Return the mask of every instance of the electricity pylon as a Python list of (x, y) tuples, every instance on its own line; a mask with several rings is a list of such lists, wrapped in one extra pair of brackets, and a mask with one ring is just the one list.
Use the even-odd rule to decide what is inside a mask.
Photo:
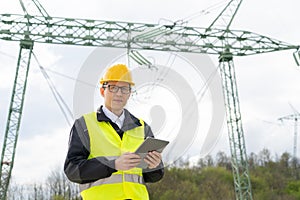
[(297, 154), (297, 147), (298, 129), (298, 122), (300, 119), (300, 114), (298, 111), (293, 114), (288, 115), (277, 119), (283, 122), (285, 120), (290, 120), (294, 121), (294, 139), (293, 152), (292, 165), (294, 169), (293, 174), (297, 180), (299, 177), (299, 175), (297, 171), (297, 161), (298, 163)]
[(297, 131), (298, 127), (298, 121), (300, 121), (300, 113), (294, 113), (296, 114), (292, 114), (279, 118), (278, 120), (282, 121), (286, 120), (290, 120), (294, 121), (294, 137), (293, 154), (293, 159), (296, 160), (297, 158), (297, 143), (298, 129)]
[[(248, 168), (244, 134), (242, 124), (233, 60), (233, 56), (244, 56), (291, 49), (297, 50), (294, 54), (295, 59), (298, 60), (299, 53), (298, 52), (299, 46), (290, 44), (258, 34), (247, 31), (229, 29), (232, 22), (241, 4), (242, 0), (231, 0), (220, 14), (208, 28), (189, 27), (176, 23), (169, 25), (148, 24), (128, 22), (122, 22), (84, 19), (64, 18), (50, 17), (40, 4), (36, 0), (32, 0), (38, 8), (42, 16), (35, 16), (28, 14), (24, 6), (25, 15), (5, 14), (0, 15), (0, 39), (20, 42), (20, 50), (15, 81), (9, 113), (1, 159), (0, 184), (0, 194), (2, 200), (6, 199), (6, 194), (13, 165), (16, 145), (18, 137), (19, 127), (21, 119), (31, 52), (33, 47), (34, 42), (56, 44), (99, 47), (106, 47), (123, 48), (137, 50), (148, 50), (163, 51), (184, 52), (219, 55), (219, 65), (222, 78), (229, 138), (236, 199), (252, 199), (251, 185)], [(24, 70), (27, 73), (19, 73)], [(25, 56), (22, 52), (26, 52)]]

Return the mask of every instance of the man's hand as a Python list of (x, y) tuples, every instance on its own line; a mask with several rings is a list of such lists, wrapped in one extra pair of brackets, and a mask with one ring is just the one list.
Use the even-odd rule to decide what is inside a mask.
[(127, 170), (131, 169), (135, 167), (140, 163), (141, 159), (139, 155), (132, 153), (127, 152), (123, 154), (120, 157), (115, 160), (115, 166), (116, 170)]
[(156, 151), (152, 151), (151, 153), (150, 151), (144, 159), (144, 161), (148, 164), (148, 168), (151, 169), (156, 168), (161, 162), (162, 158), (161, 153), (160, 153)]

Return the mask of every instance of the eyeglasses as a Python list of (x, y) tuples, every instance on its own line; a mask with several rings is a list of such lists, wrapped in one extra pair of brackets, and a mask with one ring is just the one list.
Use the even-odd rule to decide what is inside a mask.
[(117, 93), (119, 90), (120, 89), (122, 94), (129, 94), (131, 91), (131, 87), (127, 87), (125, 86), (121, 87), (114, 85), (105, 85), (107, 86), (103, 86), (103, 88), (108, 88), (109, 91), (113, 93)]

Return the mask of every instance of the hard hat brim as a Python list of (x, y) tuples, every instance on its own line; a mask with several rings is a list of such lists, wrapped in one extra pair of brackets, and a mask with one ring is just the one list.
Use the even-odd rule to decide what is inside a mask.
[(133, 82), (123, 80), (125, 81), (121, 80), (115, 79), (102, 79), (100, 82), (100, 84), (102, 84), (106, 82), (123, 82), (128, 83), (132, 86), (133, 86), (136, 84)]

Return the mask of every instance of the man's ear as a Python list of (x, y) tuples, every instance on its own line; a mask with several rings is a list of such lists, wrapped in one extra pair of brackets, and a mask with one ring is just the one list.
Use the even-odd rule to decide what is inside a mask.
[(104, 88), (101, 87), (100, 89), (100, 93), (103, 98), (104, 96)]

